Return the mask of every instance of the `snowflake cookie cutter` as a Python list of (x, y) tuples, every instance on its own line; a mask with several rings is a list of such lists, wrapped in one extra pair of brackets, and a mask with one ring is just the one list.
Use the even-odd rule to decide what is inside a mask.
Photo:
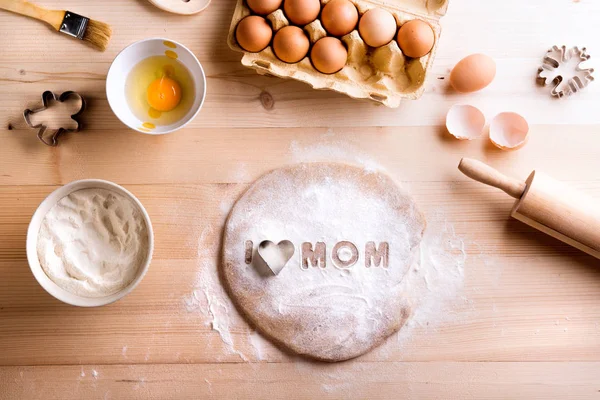
[(538, 81), (545, 86), (554, 85), (551, 94), (556, 97), (560, 98), (573, 95), (585, 87), (594, 80), (593, 74), (594, 68), (582, 68), (580, 64), (590, 59), (585, 47), (580, 49), (576, 46), (568, 49), (564, 45), (560, 47), (554, 46), (548, 51), (544, 57), (543, 65), (538, 70)]
[[(72, 91), (63, 92), (58, 98), (52, 91), (45, 91), (42, 95), (42, 107), (33, 110), (27, 109), (23, 112), (24, 119), (28, 126), (33, 129), (38, 129), (37, 138), (48, 146), (57, 146), (59, 136), (64, 133), (80, 131), (82, 126), (78, 118), (85, 110), (86, 106), (85, 99), (79, 93)], [(80, 102), (80, 109), (69, 117), (76, 122), (76, 127), (72, 129), (68, 129), (61, 127), (55, 130), (48, 140), (44, 138), (44, 134), (48, 127), (43, 122), (36, 125), (31, 122), (30, 115), (41, 112), (49, 108), (49, 104), (51, 100), (57, 101), (62, 103), (70, 98), (77, 98)]]

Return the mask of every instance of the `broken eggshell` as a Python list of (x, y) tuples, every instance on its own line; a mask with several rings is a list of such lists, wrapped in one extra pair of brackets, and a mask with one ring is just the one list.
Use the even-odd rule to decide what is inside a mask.
[(513, 112), (504, 112), (497, 115), (491, 122), (489, 135), (490, 139), (494, 145), (503, 150), (515, 150), (525, 145), (528, 139), (529, 125), (525, 118), (518, 114)]
[(446, 117), (446, 126), (449, 133), (458, 139), (463, 140), (472, 140), (481, 136), (483, 132), (486, 122), (484, 114), (476, 107), (469, 105), (454, 105), (449, 111)]

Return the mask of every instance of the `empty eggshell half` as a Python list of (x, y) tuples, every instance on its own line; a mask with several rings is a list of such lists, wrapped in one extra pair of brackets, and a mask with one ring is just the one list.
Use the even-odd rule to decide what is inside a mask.
[(515, 150), (526, 144), (529, 131), (529, 125), (525, 118), (518, 114), (513, 112), (504, 112), (497, 115), (492, 121), (490, 125), (490, 139), (494, 145), (503, 150)]
[(446, 126), (449, 133), (458, 139), (463, 140), (472, 140), (481, 136), (483, 132), (486, 123), (484, 114), (476, 107), (468, 105), (454, 105), (449, 111), (446, 117)]

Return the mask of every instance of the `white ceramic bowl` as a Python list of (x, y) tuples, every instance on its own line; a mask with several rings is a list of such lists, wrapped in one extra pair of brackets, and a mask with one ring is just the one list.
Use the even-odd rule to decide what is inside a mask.
[[(120, 299), (132, 291), (141, 281), (149, 268), (154, 248), (154, 234), (149, 216), (142, 204), (135, 196), (124, 188), (112, 182), (94, 179), (86, 179), (69, 183), (55, 190), (44, 199), (34, 214), (28, 228), (26, 246), (27, 258), (33, 274), (41, 286), (53, 297), (68, 304), (84, 307), (93, 307), (107, 305)], [(37, 239), (44, 218), (50, 209), (61, 199), (75, 191), (89, 188), (99, 188), (113, 191), (131, 199), (138, 207), (143, 216), (147, 227), (148, 237), (148, 253), (144, 262), (139, 268), (135, 279), (126, 287), (120, 291), (108, 296), (95, 298), (79, 296), (65, 290), (52, 281), (46, 274), (40, 264), (37, 252)]]
[[(106, 83), (106, 93), (110, 107), (119, 120), (130, 128), (146, 134), (163, 134), (173, 132), (185, 126), (195, 118), (203, 105), (206, 95), (206, 79), (204, 71), (199, 61), (191, 51), (181, 44), (166, 38), (150, 38), (133, 43), (121, 51), (114, 60), (108, 72)], [(150, 131), (141, 128), (144, 122), (135, 116), (130, 109), (126, 98), (125, 89), (126, 80), (133, 67), (137, 65), (141, 60), (152, 56), (165, 55), (165, 51), (172, 51), (177, 54), (177, 58), (189, 71), (194, 80), (195, 90), (194, 103), (186, 115), (180, 120), (170, 125), (158, 126)], [(175, 48), (167, 46), (165, 42), (175, 45)]]

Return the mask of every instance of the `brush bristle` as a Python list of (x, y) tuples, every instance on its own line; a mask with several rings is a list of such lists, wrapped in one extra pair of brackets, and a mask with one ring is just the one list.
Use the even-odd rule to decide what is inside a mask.
[(83, 36), (83, 40), (102, 51), (105, 51), (107, 47), (111, 37), (112, 31), (111, 27), (107, 24), (102, 22), (90, 19), (86, 28), (85, 32)]

